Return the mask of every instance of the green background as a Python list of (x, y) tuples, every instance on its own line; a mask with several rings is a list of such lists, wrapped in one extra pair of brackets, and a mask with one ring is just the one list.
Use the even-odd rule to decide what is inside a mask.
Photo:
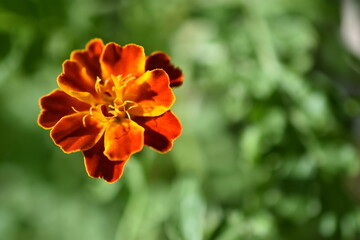
[[(344, 48), (340, 35), (341, 5), (339, 1), (317, 0), (99, 0), (1, 0), (0, 5), (0, 239), (69, 240), (77, 239), (152, 240), (233, 240), (237, 239), (278, 240), (359, 239), (360, 233), (358, 127), (360, 82), (359, 61)], [(159, 154), (147, 148), (132, 157), (126, 166), (123, 177), (117, 183), (111, 184), (87, 177), (81, 153), (66, 155), (50, 140), (49, 131), (37, 127), (38, 99), (57, 87), (55, 78), (62, 72), (62, 62), (68, 59), (72, 50), (84, 48), (87, 41), (96, 37), (121, 44), (134, 43), (144, 46), (147, 55), (156, 50), (166, 51), (172, 58), (172, 62), (183, 70), (186, 78), (183, 86), (174, 90), (177, 97), (173, 110), (181, 120), (184, 128), (182, 136), (175, 142), (173, 150), (166, 154)]]

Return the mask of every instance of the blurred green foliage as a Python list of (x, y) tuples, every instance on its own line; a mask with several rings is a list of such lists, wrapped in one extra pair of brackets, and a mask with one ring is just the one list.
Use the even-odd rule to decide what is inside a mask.
[[(33, 239), (69, 240), (78, 239), (153, 240), (158, 239), (181, 240), (229, 240), (244, 239), (265, 240), (358, 239), (360, 235), (360, 218), (359, 165), (356, 130), (359, 113), (359, 62), (344, 49), (339, 33), (340, 17), (340, 2), (323, 0), (153, 0), (111, 0), (107, 1), (93, 0), (3, 0), (0, 4), (0, 237), (8, 240)], [(168, 51), (174, 63), (182, 68), (185, 74), (185, 84), (175, 91), (178, 99), (173, 109), (182, 121), (184, 130), (171, 152), (161, 155), (147, 149), (133, 157), (127, 165), (123, 177), (115, 185), (86, 177), (81, 154), (66, 155), (52, 143), (48, 133), (37, 126), (36, 121), (39, 112), (38, 99), (56, 87), (56, 77), (62, 71), (61, 63), (68, 58), (72, 50), (83, 48), (88, 40), (95, 37), (123, 44), (133, 42), (144, 46), (148, 54), (156, 50)]]

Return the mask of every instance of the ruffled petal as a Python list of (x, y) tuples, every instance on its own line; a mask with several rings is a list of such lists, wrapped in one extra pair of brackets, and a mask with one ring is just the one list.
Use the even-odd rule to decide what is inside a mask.
[(144, 143), (144, 129), (133, 121), (124, 118), (118, 121), (111, 122), (106, 129), (105, 134), (105, 149), (104, 154), (111, 160), (128, 160), (131, 155), (142, 150)]
[(136, 117), (132, 119), (145, 129), (144, 136), (144, 143), (149, 146), (158, 151), (163, 153), (168, 151), (172, 148), (174, 140), (179, 137), (182, 131), (182, 127), (180, 122), (177, 118), (172, 111), (168, 111), (161, 116), (155, 117)]
[(145, 55), (143, 47), (133, 44), (129, 44), (123, 47), (115, 43), (108, 43), (105, 47), (103, 53), (100, 60), (103, 74), (103, 79), (107, 79), (111, 77), (111, 75), (117, 76), (119, 75), (126, 76), (131, 75), (137, 77), (144, 73), (145, 69)]
[(86, 170), (89, 176), (95, 178), (102, 178), (108, 182), (112, 183), (118, 180), (122, 175), (126, 161), (111, 161), (103, 154), (104, 150), (104, 140), (102, 137), (96, 144), (95, 146), (90, 149), (83, 152)]
[(38, 118), (38, 123), (41, 127), (46, 128), (51, 128), (63, 117), (75, 113), (75, 110), (79, 112), (83, 111), (87, 111), (90, 109), (90, 105), (82, 102), (70, 96), (61, 90), (55, 90), (47, 95), (40, 98), (40, 106), (42, 110)]
[(135, 102), (136, 104), (132, 105), (128, 112), (132, 115), (141, 116), (158, 116), (168, 111), (175, 101), (175, 97), (169, 85), (169, 80), (167, 75), (164, 70), (158, 69), (153, 70), (145, 72), (142, 76), (128, 83), (124, 90), (124, 100)]
[(178, 68), (171, 64), (170, 59), (170, 57), (166, 54), (162, 52), (155, 52), (148, 56), (146, 61), (145, 70), (151, 70), (159, 68), (164, 70), (168, 75), (170, 80), (170, 86), (173, 87), (177, 87), (182, 85), (183, 81), (183, 75), (182, 71)]
[(105, 128), (104, 124), (83, 113), (77, 113), (63, 117), (58, 123), (57, 123), (51, 131), (50, 134), (56, 145), (57, 145), (66, 153), (68, 153), (87, 150), (93, 147), (103, 134)]
[(72, 52), (70, 59), (79, 62), (86, 69), (86, 73), (93, 79), (96, 79), (97, 77), (101, 77), (100, 57), (103, 49), (104, 47), (103, 41), (100, 39), (93, 39), (87, 43), (85, 50), (76, 50)]
[(91, 77), (87, 72), (87, 69), (83, 66), (77, 61), (71, 60), (66, 60), (63, 65), (63, 73), (59, 75), (57, 79), (59, 87), (66, 92), (71, 95), (71, 91), (78, 92), (87, 92), (96, 98), (100, 98), (99, 97), (95, 89), (96, 78)]

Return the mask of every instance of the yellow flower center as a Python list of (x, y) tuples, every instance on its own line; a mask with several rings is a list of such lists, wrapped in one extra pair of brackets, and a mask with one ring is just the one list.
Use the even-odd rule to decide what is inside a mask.
[(108, 80), (102, 81), (99, 77), (96, 79), (95, 88), (96, 92), (102, 97), (103, 102), (94, 107), (97, 108), (102, 114), (102, 115), (107, 121), (112, 120), (119, 120), (122, 118), (126, 118), (131, 119), (130, 115), (129, 110), (137, 106), (137, 103), (133, 101), (124, 99), (124, 91), (127, 84), (136, 78), (130, 75), (124, 77), (121, 75), (115, 76), (111, 75), (111, 79), (106, 79)]
[[(123, 118), (131, 119), (131, 114), (130, 116), (129, 110), (139, 105), (135, 102), (130, 100), (124, 100), (124, 92), (125, 88), (129, 81), (136, 79), (132, 76), (128, 76), (124, 77), (121, 75), (115, 77), (112, 74), (111, 78), (104, 81), (98, 77), (95, 84), (95, 89), (101, 98), (101, 99), (92, 106), (91, 107), (88, 114), (83, 117), (83, 125), (86, 126), (85, 119), (89, 116), (95, 119), (100, 122), (106, 123), (110, 121), (119, 121)], [(77, 110), (73, 108), (74, 112), (78, 112)]]
[(127, 100), (126, 101), (122, 101), (118, 99), (113, 100), (113, 104), (105, 105), (101, 105), (101, 110), (104, 117), (114, 117), (118, 119), (121, 118), (126, 117), (129, 119), (131, 119), (131, 117), (128, 111), (132, 108), (136, 107), (137, 105), (138, 104), (133, 101)]

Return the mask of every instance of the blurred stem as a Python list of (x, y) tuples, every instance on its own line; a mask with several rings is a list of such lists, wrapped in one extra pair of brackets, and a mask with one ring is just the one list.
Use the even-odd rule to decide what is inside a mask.
[(120, 218), (114, 239), (117, 240), (132, 240), (137, 239), (143, 222), (148, 200), (148, 191), (144, 174), (143, 170), (140, 163), (136, 159), (132, 159), (127, 165), (127, 177), (123, 180), (127, 180), (128, 187), (130, 192), (130, 195), (123, 214)]

